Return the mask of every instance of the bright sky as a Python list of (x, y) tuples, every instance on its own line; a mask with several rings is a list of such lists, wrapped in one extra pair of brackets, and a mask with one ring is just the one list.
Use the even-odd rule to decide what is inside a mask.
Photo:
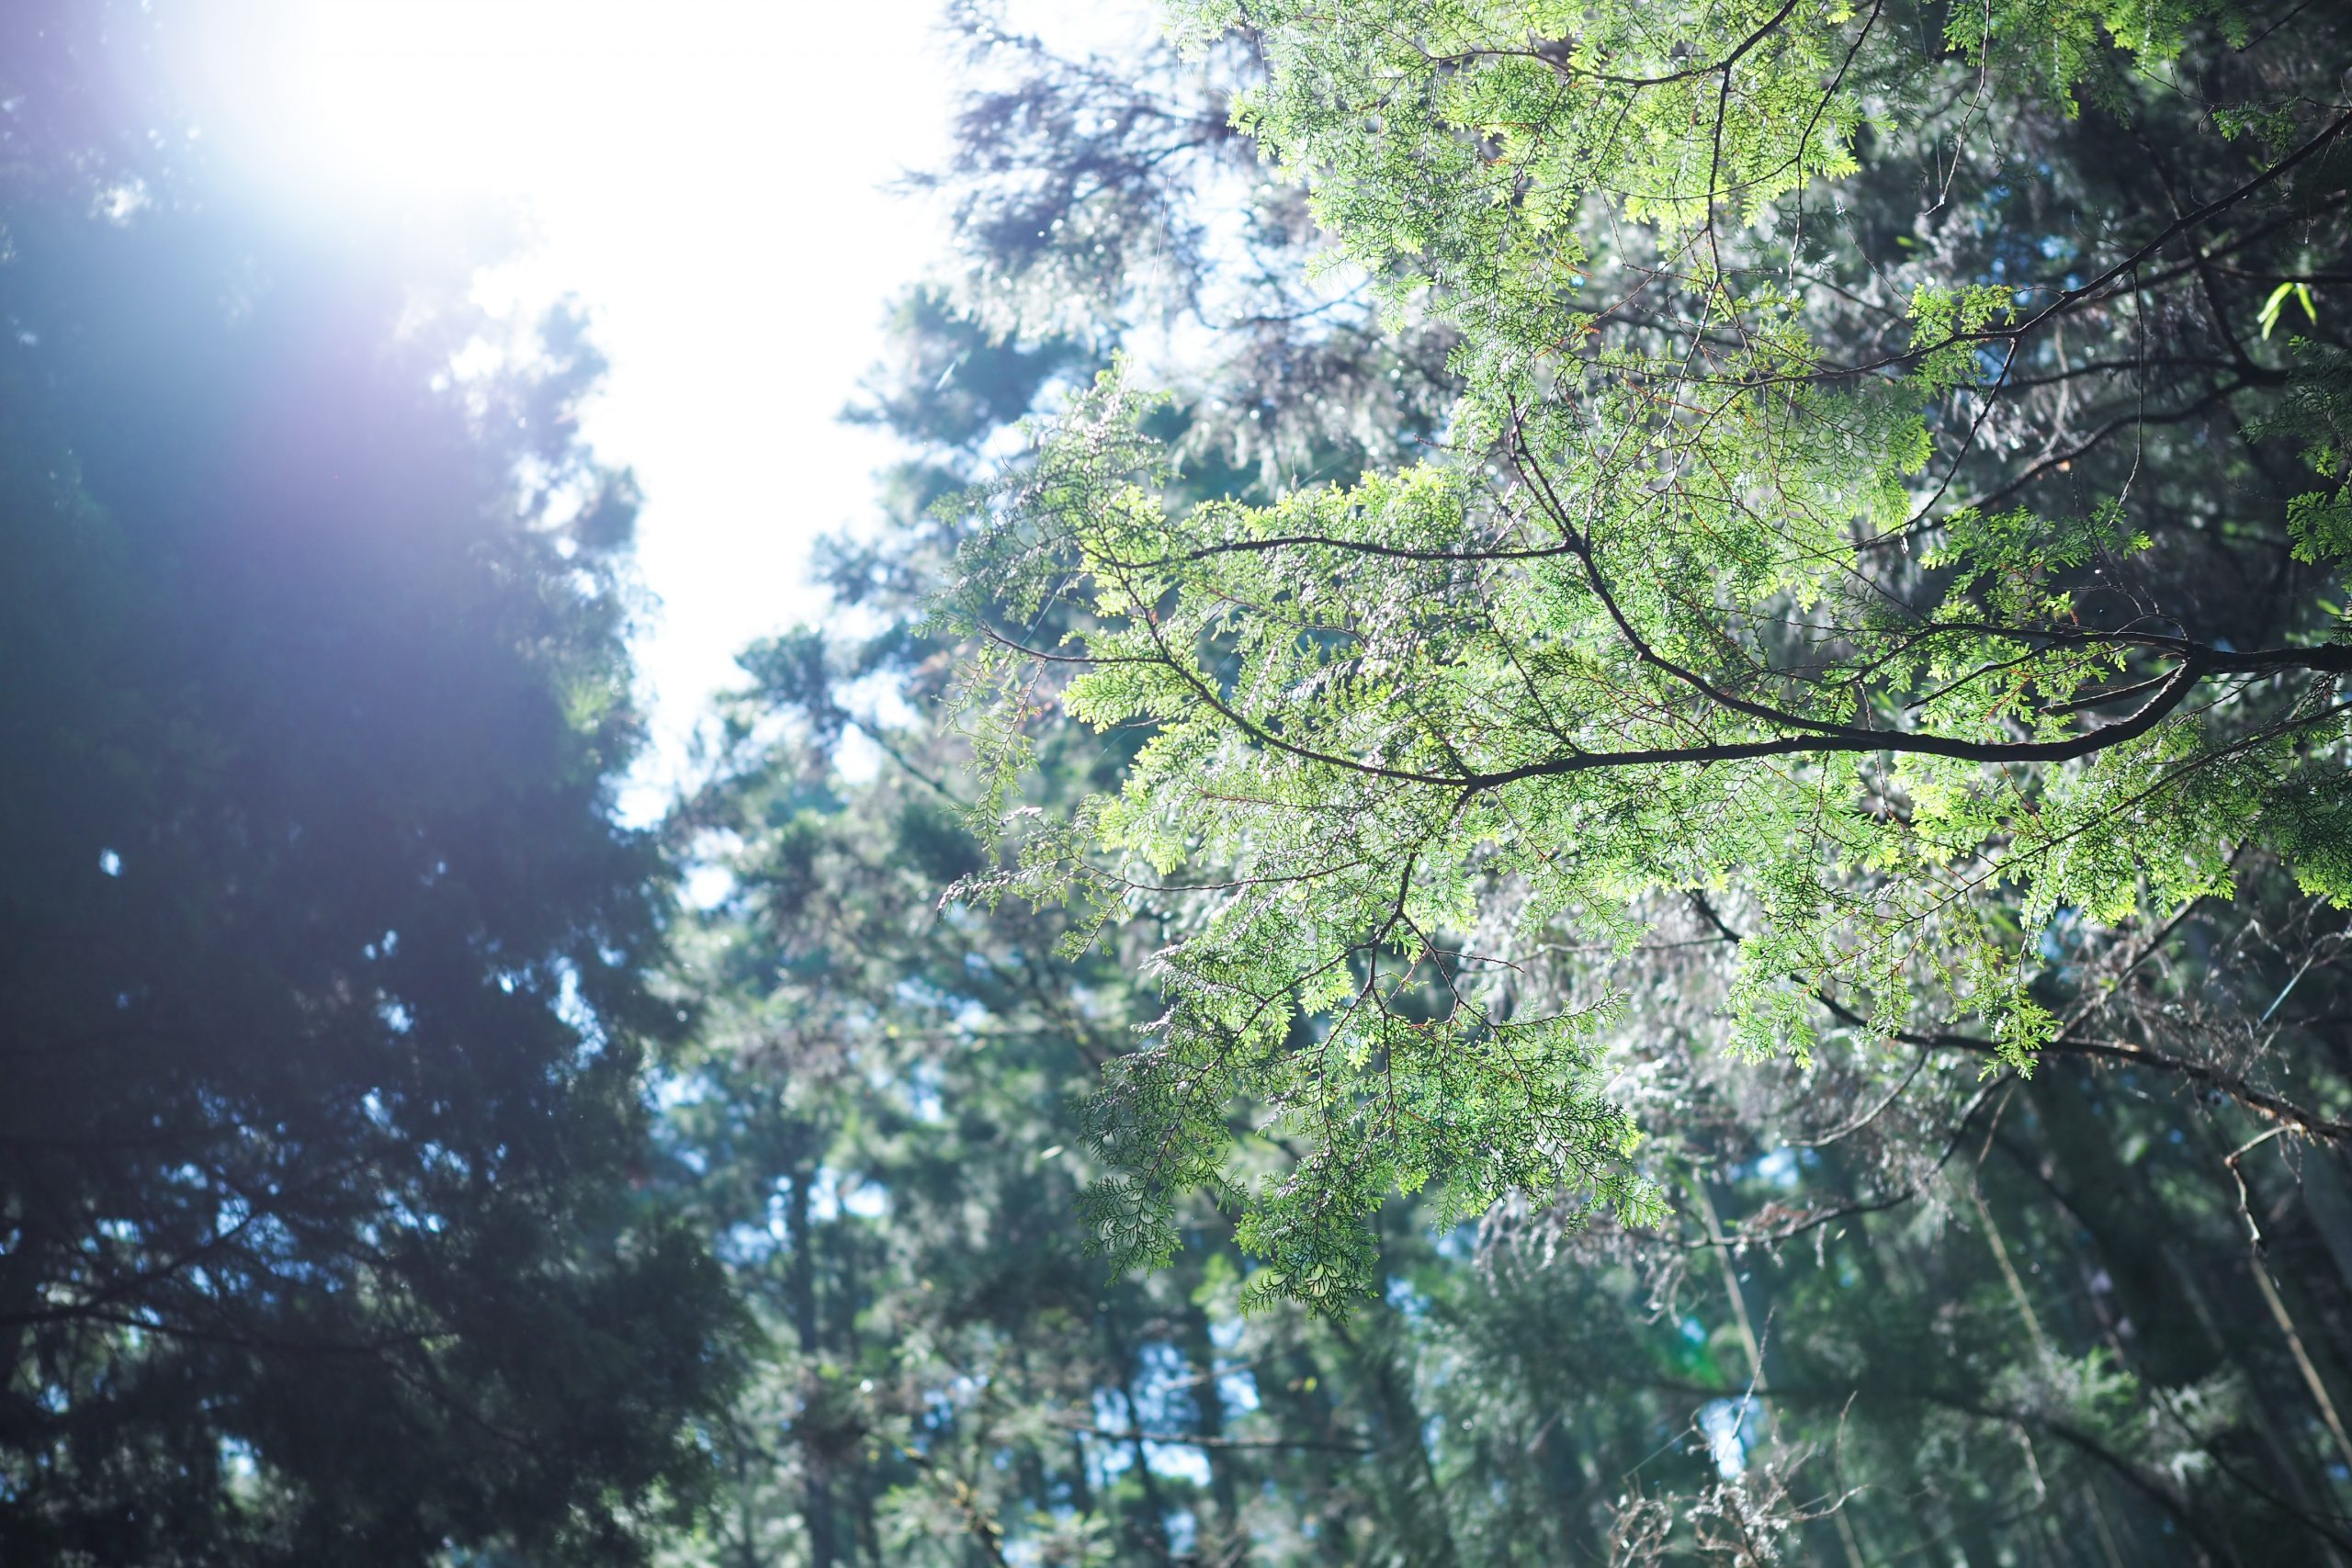
[[(658, 741), (623, 809), (640, 820), (659, 813), (709, 694), (735, 680), (734, 654), (752, 639), (823, 612), (804, 574), (808, 546), (818, 535), (872, 517), (873, 476), (894, 454), (886, 434), (836, 419), (886, 347), (880, 328), (888, 301), (940, 262), (944, 225), (926, 205), (886, 189), (901, 173), (944, 160), (956, 63), (936, 29), (937, 0), (187, 0), (165, 14), (168, 51), (218, 155), (307, 215), (427, 211), (495, 200), (521, 211), (537, 240), (527, 259), (484, 281), (484, 302), (540, 306), (568, 293), (585, 302), (611, 372), (583, 431), (606, 460), (633, 467), (648, 495), (637, 539), (641, 575), (661, 606), (637, 649)], [(1132, 50), (1157, 24), (1148, 0), (1010, 0), (1008, 22), (1069, 51)]]
[(938, 0), (219, 0), (186, 11), (178, 41), (203, 86), (208, 136), (234, 163), (306, 205), (433, 203), (487, 197), (519, 200), (539, 238), (533, 255), (492, 290), (541, 300), (569, 291), (586, 302), (613, 370), (585, 432), (606, 458), (634, 466), (650, 497), (639, 530), (641, 571), (663, 607), (639, 651), (662, 738), (658, 773), (673, 764), (705, 697), (731, 678), (738, 648), (820, 607), (801, 571), (811, 537), (871, 513), (872, 475), (890, 456), (886, 436), (834, 419), (883, 348), (879, 326), (888, 299), (934, 264), (944, 243), (934, 218), (882, 188), (905, 169), (936, 164), (944, 144), (952, 63), (933, 32)]

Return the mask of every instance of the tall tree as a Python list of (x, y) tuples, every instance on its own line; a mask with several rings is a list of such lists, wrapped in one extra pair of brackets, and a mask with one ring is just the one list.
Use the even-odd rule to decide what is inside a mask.
[[(0, 204), (0, 650), (10, 674), (0, 694), (0, 1556), (11, 1562), (426, 1563), (454, 1547), (521, 1542), (580, 1562), (632, 1560), (654, 1503), (690, 1491), (702, 1468), (684, 1417), (716, 1396), (730, 1310), (698, 1239), (634, 1201), (646, 1048), (675, 1030), (642, 979), (659, 948), (663, 873), (650, 840), (614, 826), (612, 791), (639, 739), (623, 640), (634, 489), (579, 445), (571, 414), (600, 367), (571, 314), (514, 337), (464, 302), (475, 253), (431, 254), (388, 233), (323, 241), (240, 209), (159, 102), (114, 103), (108, 73), (138, 62), (149, 21), (95, 7), (11, 14), (0, 69), (11, 134)], [(459, 349), (506, 346), (506, 369), (459, 375)]]
[[(2310, 892), (2347, 901), (2341, 570), (2338, 343), (2265, 341), (2282, 310), (2301, 308), (2341, 236), (2344, 113), (2309, 44), (2210, 8), (1993, 7), (1978, 16), (1730, 6), (1357, 7), (1343, 20), (1277, 4), (1182, 8), (1200, 38), (1246, 20), (1269, 77), (1236, 111), (1391, 300), (1427, 295), (1459, 331), (1465, 384), (1442, 458), (1261, 504), (1171, 505), (1138, 397), (1114, 373), (992, 501), (964, 553), (956, 620), (988, 646), (970, 671), (1000, 800), (1013, 789), (1040, 692), (1095, 727), (1142, 726), (1151, 739), (1125, 779), (974, 894), (1162, 899), (1184, 930), (1157, 965), (1172, 1006), (1151, 1047), (1121, 1061), (1100, 1104), (1095, 1143), (1127, 1176), (1095, 1191), (1096, 1217), (1134, 1257), (1168, 1256), (1171, 1192), (1229, 1180), (1224, 1111), (1237, 1097), (1267, 1105), (1306, 1149), (1295, 1171), (1251, 1189), (1243, 1226), (1266, 1292), (1331, 1303), (1370, 1282), (1369, 1215), (1391, 1190), (1437, 1183), (1462, 1214), (1515, 1190), (1584, 1187), (1623, 1221), (1658, 1213), (1632, 1118), (1605, 1092), (1610, 992), (1561, 993), (1539, 960), (1559, 933), (1627, 948), (1651, 926), (1647, 897), (1702, 895), (1741, 917), (1729, 1007), (1736, 1051), (1809, 1056), (1826, 1021), (1880, 1044), (1925, 1030), (2022, 1074), (2067, 1028), (2038, 988), (2049, 942), (2077, 919), (2113, 924), (2229, 890), (2236, 854), (2277, 855)], [(1051, 604), (1073, 628), (1058, 648), (1025, 629)], [(2333, 1136), (2333, 1118), (2270, 1097), (2273, 1111)]]
[[(1842, 987), (1815, 999), (1809, 1059), (1724, 1054), (1736, 956), (1767, 910), (1736, 887), (1660, 888), (1619, 902), (1637, 941), (1598, 940), (1564, 917), (1517, 956), (1525, 1005), (1614, 1007), (1586, 1043), (1670, 1213), (1621, 1228), (1541, 1180), (1453, 1227), (1428, 1191), (1384, 1198), (1347, 1262), (1377, 1288), (1330, 1318), (1274, 1297), (1233, 1224), (1252, 1181), (1295, 1180), (1307, 1146), (1241, 1094), (1197, 1124), (1231, 1149), (1230, 1184), (1164, 1195), (1178, 1245), (1162, 1270), (1112, 1274), (1077, 1256), (1064, 1182), (1113, 1175), (1067, 1102), (1166, 1009), (1148, 997), (1153, 954), (1200, 930), (1199, 903), (1130, 874), (1099, 948), (1072, 963), (1040, 954), (1094, 922), (1060, 907), (932, 909), (940, 882), (990, 857), (1017, 873), (1019, 840), (948, 852), (938, 838), (966, 744), (935, 695), (955, 650), (905, 623), (979, 509), (924, 510), (1017, 444), (1003, 424), (1068, 385), (993, 333), (1129, 350), (1182, 394), (1143, 416), (1178, 462), (1157, 502), (1172, 517), (1396, 465), (1445, 424), (1380, 395), (1400, 363), (1426, 372), (1412, 409), (1452, 396), (1443, 364), (1397, 352), (1354, 295), (1306, 293), (1305, 197), (1217, 130), (1227, 89), (1267, 79), (1247, 36), (1186, 72), (1163, 61), (1053, 62), (1036, 40), (997, 32), (961, 170), (967, 319), (922, 304), (876, 401), (926, 455), (888, 481), (887, 525), (836, 558), (843, 605), (823, 630), (763, 651), (733, 774), (689, 814), (734, 879), (695, 947), (713, 1051), (673, 1111), (673, 1151), (713, 1222), (774, 1292), (775, 1373), (741, 1415), (733, 1523), (692, 1546), (701, 1561), (806, 1562), (805, 1508), (831, 1506), (832, 1560), (1473, 1563), (1593, 1562), (2332, 1562), (2347, 1559), (2341, 1428), (2352, 1356), (2344, 1180), (2331, 1138), (2352, 1095), (2338, 1048), (2346, 978), (2343, 917), (2257, 839), (2227, 845), (2230, 897), (2065, 910), (2035, 941), (2030, 999), (2058, 1021), (2024, 1077), (1925, 975), (1890, 1039)], [(2292, 558), (2290, 498), (2313, 491), (2290, 442), (2137, 416), (2142, 394), (2205, 398), (2190, 356), (2117, 361), (2211, 317), (2180, 274), (2143, 267), (2140, 297), (2081, 300), (2034, 376), (1954, 392), (1928, 413), (1937, 486), (1980, 498), (2050, 457), (2032, 483), (2129, 489), (2153, 544), (2132, 558), (2145, 590), (2207, 613), (2240, 648), (2309, 638), (2325, 587)], [(2053, 213), (2120, 232), (2160, 200), (2152, 161), (2089, 92), (2078, 118), (1992, 96), (1944, 62), (1953, 98), (1873, 96), (1855, 169), (1804, 203), (1831, 234), (1793, 308), (1821, 344), (1889, 330), (1922, 276), (2002, 277), (2080, 258), (2043, 253)], [(1026, 689), (1024, 800), (1052, 821), (1119, 784), (1148, 726), (1089, 733), (1046, 675)], [(2308, 315), (2241, 251), (2214, 262), (2224, 316), (2273, 371)], [(2331, 34), (2283, 5), (2231, 40), (2193, 34), (2182, 59), (2290, 75)], [(2189, 131), (2140, 102), (2175, 178), (2242, 182), (2247, 144)], [(1594, 289), (1632, 290), (1641, 245), (1596, 212), (1576, 228)], [(1661, 356), (1670, 277), (1600, 322), (1610, 347)], [(2317, 378), (2221, 394), (2243, 413), (2330, 408)], [(801, 1139), (749, 1159), (704, 1128), (762, 1120)], [(2022, 947), (2015, 886), (1980, 892), (1985, 932)], [(1442, 291), (1401, 303), (1408, 339), (1442, 345)], [(1512, 470), (1453, 439), (1464, 496)], [(1049, 648), (1091, 607), (1065, 598), (1033, 625)], [(1315, 353), (1314, 377), (1249, 349), (1265, 335)], [(801, 1280), (814, 1284), (818, 1371), (794, 1319)], [(2300, 276), (2328, 331), (2329, 274), (2317, 254)], [(1970, 131), (1928, 152), (1918, 103)], [(805, 1227), (790, 1168), (821, 1145)], [(1242, 806), (1238, 765), (1196, 804)], [(1396, 588), (1399, 622), (1449, 602)], [(1321, 1026), (1294, 1019), (1282, 1047), (1308, 1053)], [(851, 709), (879, 739), (836, 745)], [(1439, 1015), (1435, 986), (1391, 1004)]]

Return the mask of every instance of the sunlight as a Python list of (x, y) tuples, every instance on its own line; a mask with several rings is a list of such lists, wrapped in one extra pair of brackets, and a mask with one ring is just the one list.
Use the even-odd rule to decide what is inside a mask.
[(889, 453), (879, 434), (835, 421), (882, 348), (879, 327), (888, 299), (940, 251), (932, 214), (886, 189), (901, 173), (939, 159), (948, 92), (928, 0), (877, 0), (851, 13), (763, 0), (234, 0), (190, 17), (178, 61), (210, 144), (260, 197), (330, 225), (393, 220), (430, 223), (486, 207), (514, 211), (529, 249), (485, 281), (480, 298), (500, 312), (535, 310), (567, 293), (588, 305), (612, 374), (583, 423), (608, 458), (636, 468), (648, 493), (637, 557), (662, 609), (636, 647), (660, 741), (652, 770), (668, 777), (706, 694), (732, 680), (737, 650), (815, 608), (800, 563), (813, 536), (858, 520), (870, 505), (870, 476)]
[(662, 6), (605, 0), (342, 0), (307, 5), (289, 0), (234, 0), (198, 22), (192, 36), (196, 94), (209, 119), (260, 177), (375, 204), (395, 196), (435, 202), (527, 193), (535, 199), (626, 183), (647, 162), (675, 151), (685, 122), (727, 111), (700, 78), (731, 56), (785, 49), (807, 23), (789, 7), (732, 0), (691, 0)]
[(1977, 6), (1386, 0), (0, 0), (0, 1562), (876, 1568), (1797, 1563), (2352, 1566), (2352, 3), (2014, 0)]

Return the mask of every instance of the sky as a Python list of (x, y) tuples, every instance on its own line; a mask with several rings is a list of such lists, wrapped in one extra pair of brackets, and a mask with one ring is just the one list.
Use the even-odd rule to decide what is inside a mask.
[(485, 301), (529, 307), (569, 292), (585, 303), (611, 372), (582, 428), (602, 457), (634, 468), (649, 497), (639, 528), (639, 566), (659, 605), (637, 649), (657, 731), (651, 776), (639, 778), (632, 815), (654, 809), (709, 693), (731, 680), (733, 653), (752, 638), (822, 611), (802, 571), (812, 537), (871, 514), (872, 476), (891, 456), (887, 435), (835, 418), (884, 349), (880, 328), (890, 298), (935, 267), (945, 240), (935, 212), (887, 188), (903, 171), (935, 164), (944, 150), (954, 62), (933, 31), (940, 0), (216, 0), (186, 12), (174, 49), (194, 80), (208, 137), (235, 168), (307, 211), (445, 206), (486, 199), (514, 204), (533, 240), (527, 255), (480, 285)]

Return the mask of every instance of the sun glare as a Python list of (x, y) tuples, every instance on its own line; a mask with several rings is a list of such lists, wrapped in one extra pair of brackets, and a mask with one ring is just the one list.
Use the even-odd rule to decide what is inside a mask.
[(589, 0), (235, 0), (190, 17), (187, 53), (199, 109), (256, 177), (337, 189), (362, 202), (548, 194), (626, 181), (628, 167), (677, 153), (682, 133), (741, 111), (709, 76), (729, 74), (729, 62), (781, 51), (808, 30), (799, 7), (739, 0), (674, 0), (660, 5)]
[[(822, 610), (803, 567), (812, 539), (871, 515), (874, 473), (893, 456), (886, 436), (836, 419), (886, 345), (879, 331), (892, 296), (927, 273), (944, 249), (936, 214), (887, 189), (901, 173), (942, 161), (952, 64), (933, 35), (939, 0), (870, 0), (852, 9), (793, 0), (209, 0), (179, 14), (170, 62), (215, 157), (263, 200), (324, 226), (428, 225), (491, 207), (512, 212), (527, 248), (482, 281), (477, 296), (498, 313), (531, 311), (566, 295), (584, 304), (612, 369), (583, 431), (605, 458), (635, 468), (649, 499), (639, 527), (637, 561), (660, 606), (635, 645), (658, 742), (636, 797), (657, 804), (709, 694), (735, 680), (734, 656), (752, 641)], [(1148, 8), (1127, 1), (1017, 0), (1006, 20), (1079, 51), (1127, 45), (1155, 26)]]
[(876, 434), (835, 421), (883, 345), (878, 331), (891, 295), (918, 276), (941, 248), (930, 214), (885, 188), (904, 170), (937, 162), (944, 139), (945, 65), (932, 39), (935, 0), (876, 0), (851, 11), (773, 0), (233, 0), (189, 12), (179, 50), (206, 137), (253, 189), (319, 222), (417, 221), (490, 202), (514, 211), (530, 249), (485, 284), (484, 299), (522, 310), (567, 294), (585, 304), (613, 369), (585, 432), (607, 458), (635, 467), (650, 498), (639, 529), (639, 562), (662, 608), (638, 648), (665, 755), (673, 759), (707, 694), (730, 681), (740, 648), (817, 608), (800, 567), (811, 538), (863, 516), (887, 449)]

